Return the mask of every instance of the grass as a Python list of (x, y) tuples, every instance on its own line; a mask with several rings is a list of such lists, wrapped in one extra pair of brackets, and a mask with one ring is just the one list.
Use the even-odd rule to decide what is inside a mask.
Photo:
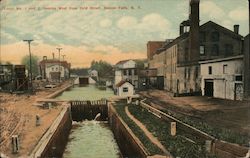
[[(205, 151), (204, 144), (205, 142), (199, 139), (192, 135), (189, 135), (182, 131), (177, 132), (177, 136), (174, 137), (170, 135), (170, 124), (160, 119), (154, 115), (150, 113), (145, 109), (140, 106), (130, 105), (129, 110), (131, 113), (133, 115), (145, 125), (149, 131), (155, 135), (162, 143), (173, 156), (178, 157), (176, 156), (183, 158), (212, 158), (215, 157), (210, 155)], [(192, 143), (192, 142), (186, 139), (187, 138), (194, 140), (197, 143)]]
[(178, 114), (169, 113), (168, 111), (163, 111), (166, 113), (188, 124), (200, 130), (205, 132), (210, 135), (218, 139), (233, 143), (240, 144), (238, 145), (248, 146), (248, 143), (250, 139), (249, 136), (234, 132), (228, 129), (223, 128), (219, 128), (212, 126), (201, 120), (200, 120), (186, 116), (185, 116)]
[(126, 104), (125, 101), (123, 102), (116, 102), (115, 106), (114, 106), (116, 110), (119, 115), (123, 120), (129, 127), (138, 138), (143, 144), (150, 154), (150, 155), (161, 154), (162, 154), (162, 151), (155, 145), (151, 142), (140, 128), (129, 118), (125, 112), (125, 108)]

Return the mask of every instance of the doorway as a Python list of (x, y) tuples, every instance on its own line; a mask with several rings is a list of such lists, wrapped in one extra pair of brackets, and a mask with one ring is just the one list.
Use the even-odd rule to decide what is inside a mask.
[(214, 88), (214, 84), (213, 80), (205, 80), (205, 86), (204, 90), (205, 92), (205, 96), (213, 97), (214, 95), (213, 96)]

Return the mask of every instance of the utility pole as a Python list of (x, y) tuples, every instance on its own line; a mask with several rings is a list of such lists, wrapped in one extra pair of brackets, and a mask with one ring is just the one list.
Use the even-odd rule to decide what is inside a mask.
[(33, 88), (32, 79), (32, 66), (31, 53), (30, 45), (33, 40), (32, 39), (30, 40), (23, 40), (24, 42), (28, 42), (29, 47), (29, 51), (30, 63), (30, 84), (31, 88), (30, 86), (31, 90), (30, 88), (31, 92), (33, 92)]
[(60, 50), (61, 52), (62, 48), (55, 48), (58, 50), (59, 56), (59, 82), (61, 82), (61, 73), (60, 66), (61, 68), (60, 57)]
[(62, 55), (63, 59), (64, 62), (64, 57), (67, 55)]

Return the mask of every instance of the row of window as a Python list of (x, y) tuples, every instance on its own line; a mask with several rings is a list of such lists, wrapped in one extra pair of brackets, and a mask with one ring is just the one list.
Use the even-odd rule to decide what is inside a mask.
[[(220, 36), (219, 32), (215, 31), (211, 33), (210, 36), (210, 40), (214, 42), (218, 42), (220, 40)], [(200, 32), (200, 38), (201, 42), (206, 42), (207, 35), (206, 32)]]
[[(54, 68), (55, 67), (52, 67), (52, 71), (55, 71), (53, 70), (58, 71), (58, 67)], [(62, 70), (61, 66), (60, 69), (61, 70)]]
[[(224, 45), (225, 49), (225, 53), (228, 55), (232, 55), (233, 53), (233, 45), (231, 44), (226, 44)], [(220, 48), (219, 48), (218, 44), (214, 44), (213, 46), (212, 44), (211, 51), (211, 55), (219, 55)], [(200, 48), (200, 53), (201, 55), (205, 55), (206, 53), (206, 47), (203, 45), (201, 45)]]
[(137, 70), (135, 69), (131, 70), (133, 69), (128, 69), (130, 70), (123, 70), (123, 75), (127, 76), (128, 74), (128, 76), (137, 75)]
[[(228, 66), (229, 65), (225, 64), (223, 66), (223, 74), (227, 74), (228, 72)], [(212, 66), (209, 66), (208, 69), (208, 74), (211, 75), (212, 73)]]

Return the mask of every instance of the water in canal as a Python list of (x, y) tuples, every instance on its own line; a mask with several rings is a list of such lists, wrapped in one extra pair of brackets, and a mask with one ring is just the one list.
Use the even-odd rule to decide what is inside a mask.
[[(73, 123), (73, 125), (67, 146), (63, 155), (64, 158), (119, 158), (119, 149), (115, 139), (112, 132), (109, 127), (107, 123), (94, 121), (84, 121), (82, 122)], [(114, 94), (111, 89), (101, 89), (93, 85), (87, 85), (89, 86), (77, 87), (79, 86), (73, 88), (68, 91), (66, 91), (61, 95), (57, 97), (58, 99), (69, 100), (99, 100), (99, 99), (112, 97)]]
[(83, 121), (85, 122), (78, 123), (73, 125), (73, 128), (69, 137), (69, 141), (66, 147), (66, 149), (63, 156), (65, 158), (118, 158), (119, 156), (119, 151), (118, 146), (115, 140), (112, 132), (109, 128), (109, 126), (105, 123), (94, 121)]

